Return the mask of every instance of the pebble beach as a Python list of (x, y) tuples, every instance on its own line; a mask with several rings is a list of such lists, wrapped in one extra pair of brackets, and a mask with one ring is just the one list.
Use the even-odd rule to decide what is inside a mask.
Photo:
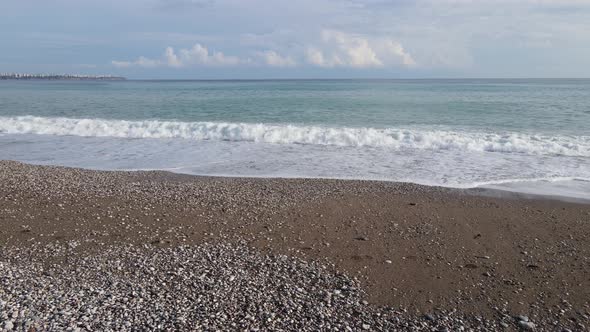
[(0, 330), (5, 331), (376, 331), (584, 331), (590, 329), (590, 204), (586, 202), (567, 202), (545, 197), (527, 197), (499, 192), (449, 189), (390, 182), (340, 180), (201, 177), (160, 172), (97, 171), (0, 161)]

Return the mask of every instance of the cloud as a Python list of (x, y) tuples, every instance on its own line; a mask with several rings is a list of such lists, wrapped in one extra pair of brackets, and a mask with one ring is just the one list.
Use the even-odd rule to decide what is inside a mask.
[(218, 51), (211, 51), (199, 42), (190, 48), (176, 50), (172, 47), (167, 47), (160, 58), (154, 59), (142, 56), (133, 61), (112, 61), (111, 64), (119, 68), (138, 67), (150, 68), (157, 67), (163, 67), (178, 68), (194, 66), (221, 67), (244, 65), (248, 66), (289, 67), (294, 67), (301, 63), (305, 63), (309, 65), (328, 68), (339, 67), (364, 68), (374, 68), (392, 66), (415, 66), (416, 62), (400, 43), (390, 38), (373, 38), (331, 30), (322, 30), (320, 34), (321, 38), (316, 42), (302, 43), (299, 47), (291, 48), (289, 53), (280, 52), (270, 49), (262, 51), (250, 50), (245, 50), (251, 57), (240, 57), (228, 55)]
[(266, 65), (273, 67), (292, 67), (297, 65), (296, 61), (290, 56), (282, 56), (276, 52), (271, 50), (268, 50), (263, 52), (257, 53), (262, 59)]
[(136, 66), (143, 67), (155, 67), (161, 64), (160, 63), (159, 61), (146, 58), (147, 57), (140, 56), (137, 60), (133, 61), (119, 61), (113, 60), (112, 63), (115, 67), (124, 68), (132, 67)]
[(169, 67), (178, 68), (190, 66), (234, 66), (247, 61), (243, 61), (239, 58), (235, 56), (228, 56), (220, 52), (212, 52), (202, 45), (198, 43), (189, 49), (181, 49), (177, 52), (171, 47), (166, 48), (163, 56), (158, 59), (152, 59), (142, 56), (134, 61), (120, 61), (112, 60), (112, 65), (122, 68), (138, 66), (148, 68), (157, 67)]
[(404, 48), (401, 44), (393, 40), (389, 39), (381, 39), (376, 41), (374, 47), (378, 53), (383, 55), (386, 59), (387, 64), (391, 60), (396, 64), (400, 64), (404, 66), (412, 66), (416, 65), (416, 61), (413, 58)]
[(179, 51), (180, 57), (176, 57), (173, 49), (169, 47), (167, 50), (167, 57), (171, 66), (179, 66), (195, 64), (197, 65), (214, 66), (231, 66), (239, 64), (243, 61), (238, 57), (225, 55), (221, 52), (211, 52), (205, 47), (197, 43), (190, 49), (182, 49)]
[[(175, 53), (174, 49), (171, 47), (167, 47), (164, 54), (165, 62), (168, 66), (173, 67), (182, 67), (183, 65), (182, 61), (181, 61)], [(198, 44), (194, 46), (197, 47), (202, 48), (202, 46)]]
[(349, 34), (340, 31), (332, 30), (323, 30), (321, 34), (321, 40), (319, 44), (307, 48), (306, 55), (307, 62), (313, 65), (321, 67), (342, 67), (365, 68), (391, 66), (411, 66), (416, 65), (415, 61), (399, 42), (389, 38), (370, 38), (359, 35)]

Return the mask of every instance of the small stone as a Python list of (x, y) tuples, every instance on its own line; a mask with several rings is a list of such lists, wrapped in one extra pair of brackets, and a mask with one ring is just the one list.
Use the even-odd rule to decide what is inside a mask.
[(430, 321), (435, 321), (435, 317), (433, 315), (429, 314), (425, 314), (424, 317), (426, 319)]
[(392, 261), (390, 260), (385, 260), (385, 263), (390, 264), (392, 264)]
[(518, 323), (521, 328), (525, 330), (534, 330), (536, 326), (534, 323), (526, 321), (522, 321), (522, 320)]
[(10, 331), (11, 330), (14, 328), (14, 325), (12, 321), (9, 320), (4, 323), (4, 330)]
[(362, 324), (362, 329), (364, 330), (368, 330), (370, 329), (370, 325), (366, 324)]

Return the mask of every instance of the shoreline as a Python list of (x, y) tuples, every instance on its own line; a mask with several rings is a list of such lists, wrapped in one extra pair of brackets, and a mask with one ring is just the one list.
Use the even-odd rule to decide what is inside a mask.
[[(4, 161), (13, 162), (36, 166), (84, 170), (100, 172), (137, 172), (162, 173), (155, 176), (167, 177), (167, 174), (185, 177), (190, 181), (190, 178), (211, 179), (234, 179), (255, 180), (259, 179), (280, 180), (307, 180), (330, 181), (358, 182), (409, 185), (458, 192), (472, 195), (488, 197), (515, 199), (558, 201), (581, 204), (590, 204), (590, 198), (571, 196), (535, 193), (513, 190), (506, 188), (490, 188), (485, 186), (494, 185), (493, 183), (468, 187), (457, 187), (423, 184), (419, 183), (382, 179), (370, 179), (335, 177), (287, 176), (269, 176), (263, 175), (259, 176), (247, 175), (248, 176), (223, 174), (215, 175), (197, 174), (182, 172), (175, 172), (169, 169), (152, 169), (148, 168), (140, 169), (116, 169), (88, 168), (48, 164), (32, 163), (15, 160), (4, 160), (0, 159), (0, 162)], [(544, 180), (516, 180), (512, 181), (500, 181), (499, 184), (525, 182), (536, 182)]]
[[(379, 183), (385, 183), (405, 185), (412, 185), (421, 187), (460, 192), (468, 194), (499, 198), (517, 199), (559, 201), (582, 204), (590, 204), (590, 198), (571, 196), (534, 193), (519, 191), (515, 190), (485, 187), (496, 183), (475, 186), (471, 187), (457, 187), (437, 185), (433, 185), (411, 182), (382, 179), (371, 179), (336, 177), (322, 177), (300, 176), (270, 176), (264, 175), (258, 176), (228, 175), (230, 174), (211, 175), (176, 172), (166, 169), (124, 169), (120, 170), (98, 169), (86, 169), (91, 170), (107, 172), (151, 172), (176, 174), (190, 177), (220, 179), (228, 178), (231, 179), (245, 179), (250, 180), (263, 179), (286, 180), (308, 180), (333, 181)], [(498, 184), (526, 182), (535, 182), (544, 180), (516, 180), (512, 181), (499, 181)], [(43, 166), (62, 167), (71, 168), (67, 166), (61, 166), (45, 165)]]
[[(52, 265), (66, 271), (72, 266), (67, 263), (94, 257), (105, 249), (132, 245), (139, 250), (176, 250), (181, 247), (198, 248), (206, 243), (235, 245), (240, 243), (263, 254), (282, 255), (312, 262), (328, 262), (349, 278), (357, 278), (369, 308), (389, 308), (398, 312), (398, 317), (430, 327), (445, 323), (443, 319), (430, 320), (424, 316), (449, 317), (452, 310), (466, 319), (465, 326), (477, 326), (477, 319), (494, 322), (490, 330), (518, 328), (521, 321), (514, 316), (525, 315), (541, 330), (555, 330), (559, 327), (580, 330), (590, 326), (590, 263), (590, 205), (540, 198), (527, 198), (501, 193), (501, 197), (482, 196), (480, 191), (421, 186), (407, 183), (355, 180), (205, 177), (160, 171), (98, 171), (52, 166), (38, 166), (0, 160), (0, 224), (0, 250), (10, 253), (15, 250), (35, 250), (52, 246), (65, 246), (67, 250), (53, 256)], [(33, 254), (29, 259), (38, 260), (47, 256)]]
[[(261, 179), (284, 180), (307, 180), (330, 181), (377, 183), (408, 185), (429, 188), (436, 190), (446, 190), (452, 193), (454, 192), (477, 196), (490, 197), (502, 199), (559, 201), (580, 204), (590, 204), (590, 199), (581, 197), (524, 192), (515, 190), (484, 187), (486, 185), (470, 187), (450, 187), (438, 185), (430, 185), (410, 182), (390, 180), (368, 179), (330, 177), (266, 176), (218, 175), (210, 175), (175, 172), (169, 170), (149, 169), (131, 169), (119, 170), (93, 169), (79, 168), (82, 169), (106, 172), (145, 172), (166, 173), (204, 179), (235, 179), (254, 180)], [(76, 168), (77, 167), (59, 166), (52, 166), (50, 167), (55, 167)], [(525, 182), (523, 181), (513, 181), (516, 182)]]

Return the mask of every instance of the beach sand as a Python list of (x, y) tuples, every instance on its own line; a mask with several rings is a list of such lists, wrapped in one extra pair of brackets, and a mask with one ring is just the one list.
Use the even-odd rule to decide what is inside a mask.
[[(249, 248), (260, 254), (280, 254), (326, 265), (328, 270), (340, 271), (351, 280), (357, 279), (362, 291), (359, 295), (369, 308), (388, 308), (405, 319), (417, 321), (416, 329), (432, 330), (442, 312), (473, 318), (465, 326), (491, 321), (489, 330), (528, 328), (523, 315), (540, 330), (559, 331), (563, 328), (584, 330), (590, 327), (590, 204), (491, 192), (450, 189), (389, 182), (307, 179), (222, 178), (189, 176), (162, 172), (107, 172), (32, 165), (3, 161), (0, 165), (0, 247), (3, 264), (11, 264), (11, 252), (69, 245), (68, 250), (58, 255), (44, 254), (42, 266), (66, 266), (77, 259), (102, 254), (108, 249), (129, 246), (147, 251), (184, 246), (195, 247), (219, 244)], [(0, 300), (9, 295), (9, 290), (0, 288)], [(358, 323), (351, 330), (375, 327)], [(35, 262), (34, 254), (30, 254), (21, 260)]]

